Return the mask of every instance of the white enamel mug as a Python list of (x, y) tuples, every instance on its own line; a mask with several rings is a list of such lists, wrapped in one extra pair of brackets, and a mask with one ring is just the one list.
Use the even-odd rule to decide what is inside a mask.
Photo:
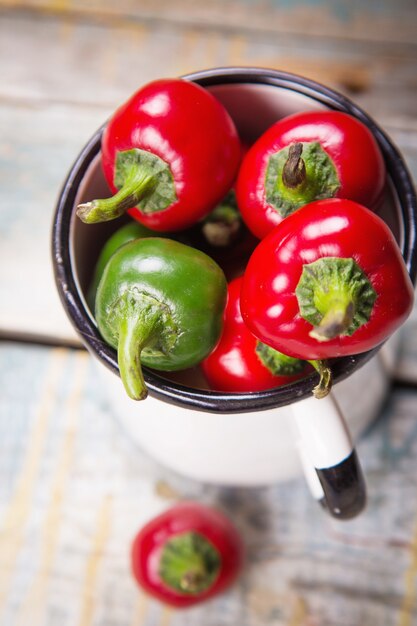
[[(335, 360), (332, 364), (334, 386), (330, 395), (318, 401), (310, 393), (317, 382), (315, 374), (280, 388), (256, 393), (220, 393), (209, 389), (198, 368), (170, 376), (147, 370), (144, 377), (151, 395), (139, 404), (126, 397), (119, 378), (116, 353), (101, 338), (85, 297), (96, 259), (105, 240), (121, 223), (85, 225), (75, 215), (76, 204), (109, 194), (100, 166), (101, 127), (87, 144), (70, 171), (59, 198), (54, 220), (53, 237), (53, 258), (56, 281), (63, 305), (82, 340), (97, 362), (101, 387), (114, 415), (141, 448), (162, 464), (181, 474), (200, 481), (228, 485), (263, 485), (288, 480), (303, 471), (313, 494), (333, 516), (342, 519), (353, 517), (363, 509), (365, 502), (365, 484), (353, 443), (379, 413), (389, 386), (390, 372), (394, 362), (398, 335), (390, 339), (380, 350)], [(394, 233), (413, 281), (416, 276), (416, 199), (411, 178), (400, 154), (386, 135), (367, 114), (344, 96), (312, 81), (283, 72), (253, 68), (221, 68), (199, 72), (185, 77), (210, 90), (229, 110), (243, 139), (250, 143), (279, 118), (298, 111), (329, 108), (344, 111), (357, 117), (371, 129), (382, 150), (388, 170), (388, 181), (384, 200), (379, 211)]]

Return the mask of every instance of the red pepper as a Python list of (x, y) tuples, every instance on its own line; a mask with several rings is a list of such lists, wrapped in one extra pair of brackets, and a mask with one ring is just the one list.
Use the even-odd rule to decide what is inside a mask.
[(152, 82), (138, 90), (131, 98), (114, 113), (107, 125), (102, 138), (102, 163), (105, 176), (111, 190), (117, 195), (105, 200), (95, 200), (79, 206), (77, 213), (83, 221), (90, 223), (114, 219), (127, 210), (136, 219), (152, 230), (161, 231), (180, 230), (193, 224), (206, 215), (223, 197), (229, 190), (235, 179), (241, 156), (240, 140), (233, 122), (223, 105), (209, 92), (197, 84), (180, 79), (167, 79)]
[(241, 296), (241, 307), (243, 319), (258, 338), (275, 349), (301, 359), (324, 359), (360, 353), (378, 346), (400, 326), (410, 313), (413, 302), (413, 287), (399, 248), (390, 229), (380, 217), (352, 200), (328, 199), (310, 203), (284, 220), (258, 245), (250, 259), (245, 272)]
[(132, 568), (135, 579), (144, 590), (161, 601), (176, 607), (187, 607), (207, 599), (221, 592), (233, 583), (241, 569), (243, 561), (243, 544), (238, 532), (230, 520), (219, 511), (194, 502), (183, 502), (171, 508), (153, 519), (142, 528), (134, 540), (132, 548)]
[(304, 205), (317, 199), (336, 197), (350, 199), (372, 208), (380, 200), (385, 184), (385, 165), (378, 144), (369, 129), (361, 122), (348, 114), (332, 111), (310, 111), (292, 115), (279, 120), (260, 137), (248, 152), (242, 163), (237, 181), (237, 199), (243, 218), (250, 229), (257, 237), (262, 238), (288, 215)]
[(219, 391), (233, 392), (259, 391), (269, 389), (290, 383), (306, 373), (307, 362), (287, 356), (258, 341), (244, 323), (240, 310), (240, 294), (242, 282), (242, 277), (238, 277), (229, 283), (227, 305), (225, 310), (223, 332), (221, 338), (215, 349), (201, 364), (202, 369), (208, 382), (212, 388)]

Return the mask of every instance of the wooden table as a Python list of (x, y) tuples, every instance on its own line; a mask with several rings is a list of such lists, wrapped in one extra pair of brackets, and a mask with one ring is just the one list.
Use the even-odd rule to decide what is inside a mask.
[[(417, 622), (417, 313), (407, 324), (395, 381), (380, 419), (358, 444), (369, 488), (369, 504), (365, 513), (354, 521), (342, 523), (327, 518), (308, 495), (303, 479), (280, 485), (255, 489), (220, 488), (185, 479), (161, 467), (135, 447), (107, 409), (88, 354), (75, 346), (78, 342), (59, 305), (53, 285), (49, 257), (49, 240), (54, 201), (68, 168), (85, 141), (116, 107), (139, 85), (151, 79), (219, 65), (255, 65), (293, 71), (328, 84), (351, 96), (381, 123), (401, 149), (413, 175), (417, 176), (417, 43), (415, 39), (417, 7), (414, 1), (362, 3), (360, 11), (350, 2), (262, 0), (154, 1), (0, 0), (0, 178), (1, 210), (0, 236), (0, 337), (0, 560), (0, 624), (6, 626), (340, 626), (411, 626)], [(133, 583), (129, 570), (128, 550), (131, 538), (143, 522), (178, 499), (191, 498), (222, 508), (237, 524), (247, 544), (247, 566), (238, 584), (221, 597), (186, 612), (175, 612), (146, 597)]]

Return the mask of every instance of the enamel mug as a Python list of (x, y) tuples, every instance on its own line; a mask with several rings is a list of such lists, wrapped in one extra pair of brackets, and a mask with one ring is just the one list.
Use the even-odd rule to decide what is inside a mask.
[[(53, 227), (53, 260), (57, 287), (64, 307), (77, 332), (97, 364), (98, 384), (115, 417), (141, 449), (165, 466), (180, 474), (204, 482), (235, 486), (259, 486), (288, 480), (303, 472), (313, 495), (336, 518), (345, 519), (353, 517), (363, 509), (366, 499), (366, 489), (354, 442), (377, 416), (388, 392), (390, 375), (394, 367), (399, 334), (394, 335), (382, 347), (363, 354), (337, 359), (332, 366), (334, 384), (331, 393), (325, 399), (317, 400), (310, 393), (317, 381), (315, 373), (283, 387), (262, 392), (229, 394), (211, 391), (198, 368), (170, 375), (145, 369), (145, 378), (150, 394), (144, 402), (136, 402), (127, 398), (119, 378), (116, 353), (102, 339), (86, 300), (86, 295), (96, 259), (105, 240), (121, 224), (118, 220), (103, 224), (85, 225), (76, 217), (75, 208), (79, 203), (110, 195), (100, 167), (100, 144), (103, 126), (88, 142), (72, 167), (58, 200)], [(387, 166), (388, 178), (384, 202), (378, 211), (394, 233), (413, 281), (416, 277), (416, 199), (411, 178), (401, 155), (381, 128), (359, 107), (342, 95), (310, 80), (283, 72), (256, 68), (229, 67), (202, 71), (183, 77), (207, 88), (225, 105), (235, 122), (242, 139), (250, 143), (279, 118), (298, 111), (331, 109), (348, 112), (369, 127), (379, 144)]]

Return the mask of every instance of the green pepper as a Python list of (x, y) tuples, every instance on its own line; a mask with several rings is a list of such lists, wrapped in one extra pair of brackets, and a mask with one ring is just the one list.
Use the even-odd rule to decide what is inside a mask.
[(161, 371), (175, 371), (194, 366), (207, 356), (215, 346), (221, 334), (227, 293), (227, 283), (223, 272), (216, 262), (203, 252), (173, 240), (155, 237), (135, 240), (122, 246), (112, 255), (105, 268), (97, 290), (95, 313), (99, 330), (105, 340), (118, 351), (118, 362), (122, 381), (129, 396), (137, 400), (144, 399), (147, 394), (141, 364)]
[[(126, 243), (135, 239), (156, 236), (155, 232), (136, 221), (130, 221), (113, 233), (103, 246), (95, 266), (93, 277), (88, 292), (87, 300), (92, 310), (94, 310), (94, 306), (96, 294), (99, 282), (107, 263), (116, 250)], [(161, 236), (160, 232), (157, 236)]]

